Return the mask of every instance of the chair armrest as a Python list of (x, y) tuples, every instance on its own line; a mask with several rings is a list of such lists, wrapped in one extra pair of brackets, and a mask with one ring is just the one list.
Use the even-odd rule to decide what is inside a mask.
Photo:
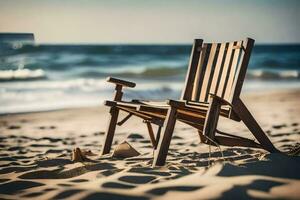
[(107, 82), (114, 83), (114, 84), (126, 87), (134, 88), (136, 85), (135, 83), (119, 79), (111, 77), (108, 77), (106, 80)]
[(222, 104), (220, 105), (230, 105), (228, 106), (233, 107), (233, 105), (231, 103), (224, 99), (223, 98), (211, 93), (209, 93), (209, 96), (215, 100), (216, 100)]
[(170, 99), (166, 101), (166, 105), (167, 104), (174, 107), (179, 108), (185, 108), (186, 106), (184, 101), (172, 100)]
[(208, 102), (204, 102), (194, 101), (188, 100), (184, 100), (185, 104), (188, 106), (195, 106), (200, 107), (207, 106), (210, 104)]

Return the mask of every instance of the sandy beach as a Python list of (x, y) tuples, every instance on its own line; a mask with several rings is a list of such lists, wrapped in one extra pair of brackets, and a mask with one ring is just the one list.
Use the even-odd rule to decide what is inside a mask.
[[(153, 153), (146, 127), (142, 120), (133, 117), (122, 126), (118, 127), (114, 142), (114, 148), (123, 141), (130, 143), (141, 155), (135, 157), (122, 159), (109, 156), (99, 157), (108, 118), (108, 108), (100, 105), (96, 107), (71, 109), (43, 112), (6, 115), (0, 116), (0, 199), (174, 199), (213, 199), (217, 198), (228, 199), (254, 199), (300, 199), (300, 157), (280, 154), (272, 154), (260, 149), (221, 146), (221, 149), (202, 144), (195, 129), (181, 123), (177, 123), (171, 144), (166, 166), (154, 168), (151, 167)], [(284, 90), (278, 91), (244, 93), (241, 97), (276, 147), (285, 151), (291, 149), (300, 143), (300, 90)], [(254, 139), (242, 124), (224, 119), (220, 120), (219, 126), (221, 130)], [(94, 155), (87, 156), (91, 160), (84, 162), (71, 162), (71, 151), (76, 147), (91, 150)]]

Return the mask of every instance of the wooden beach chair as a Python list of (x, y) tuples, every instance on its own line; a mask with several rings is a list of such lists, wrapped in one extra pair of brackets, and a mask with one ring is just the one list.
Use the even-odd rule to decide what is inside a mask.
[[(109, 77), (107, 81), (116, 85), (115, 90), (115, 96), (113, 101), (106, 101), (105, 105), (110, 107), (110, 119), (102, 148), (102, 155), (110, 152), (113, 139), (115, 133), (116, 125), (121, 125), (133, 115), (142, 118), (148, 129), (151, 141), (155, 150), (154, 157), (153, 166), (161, 166), (165, 164), (166, 159), (176, 120), (183, 122), (197, 129), (200, 136), (201, 142), (214, 145), (239, 146), (262, 148), (270, 152), (278, 152), (240, 98), (240, 95), (251, 53), (254, 43), (253, 39), (248, 38), (244, 40), (222, 43), (203, 43), (203, 39), (197, 39), (194, 41), (184, 88), (180, 100), (169, 100), (165, 102), (156, 102), (133, 100), (129, 102), (122, 101), (122, 87), (135, 87), (135, 83), (114, 78)], [(220, 131), (217, 128), (219, 116), (225, 117), (231, 120), (242, 121), (256, 138), (257, 142), (249, 139)], [(128, 116), (118, 122), (118, 115), (120, 110), (127, 112)], [(158, 129), (156, 136), (153, 134), (152, 124), (157, 125)]]

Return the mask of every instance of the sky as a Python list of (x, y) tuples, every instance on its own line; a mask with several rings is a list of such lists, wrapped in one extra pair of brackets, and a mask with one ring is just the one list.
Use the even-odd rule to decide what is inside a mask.
[(0, 0), (0, 32), (34, 32), (37, 43), (59, 43), (116, 44), (160, 44), (185, 44), (190, 43), (196, 38), (201, 38), (207, 41), (226, 41), (242, 39), (246, 37), (254, 38), (257, 43), (300, 43), (300, 0), (248, 0), (163, 0), (111, 0), (107, 1), (93, 0)]

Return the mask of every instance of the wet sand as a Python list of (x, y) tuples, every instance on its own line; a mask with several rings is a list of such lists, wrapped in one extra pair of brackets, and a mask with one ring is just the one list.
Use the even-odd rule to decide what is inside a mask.
[[(273, 198), (300, 199), (300, 157), (280, 154), (271, 154), (261, 149), (221, 146), (221, 150), (212, 146), (210, 155), (208, 145), (201, 144), (196, 130), (182, 123), (177, 122), (167, 159), (167, 164), (163, 167), (151, 168), (153, 152), (146, 126), (140, 119), (133, 117), (122, 126), (117, 128), (117, 132), (113, 143), (115, 147), (125, 140), (141, 154), (135, 157), (122, 159), (109, 156), (100, 157), (99, 153), (103, 140), (108, 118), (108, 108), (98, 105), (100, 107), (71, 109), (34, 113), (29, 113), (0, 116), (0, 199), (136, 199), (210, 199), (215, 198), (234, 199)], [(300, 90), (270, 91), (268, 92), (248, 93), (241, 97), (276, 147), (282, 150), (289, 150), (300, 144)], [(219, 129), (252, 139), (254, 138), (242, 123), (233, 122), (222, 118), (219, 124)], [(90, 161), (80, 162), (71, 162), (72, 149), (76, 147), (90, 150), (96, 155), (88, 157)]]

